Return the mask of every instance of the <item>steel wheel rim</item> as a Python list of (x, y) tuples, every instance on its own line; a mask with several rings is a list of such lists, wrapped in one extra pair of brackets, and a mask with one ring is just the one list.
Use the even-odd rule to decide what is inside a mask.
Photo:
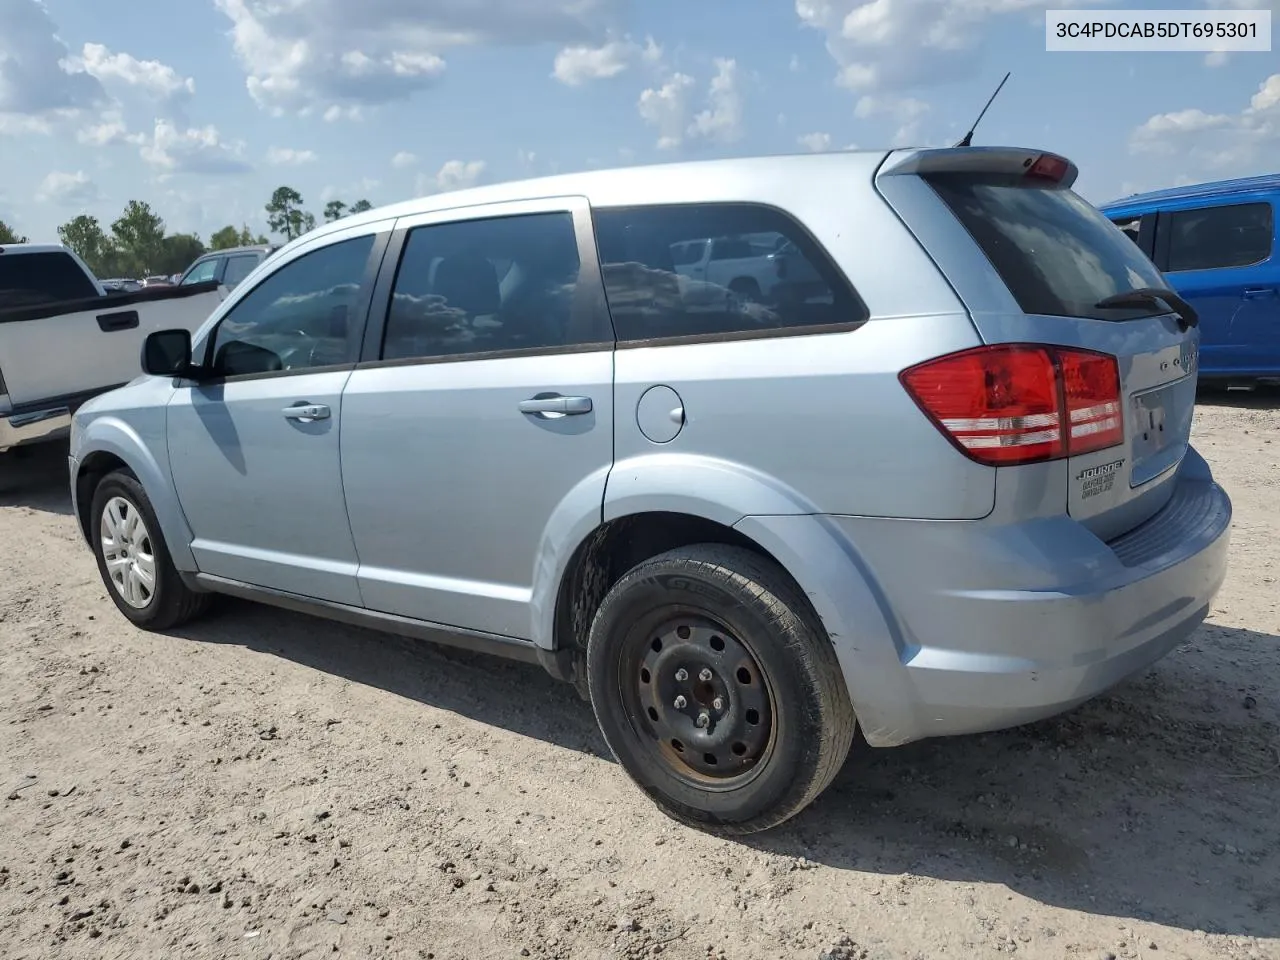
[(771, 687), (750, 647), (722, 622), (699, 611), (667, 611), (633, 625), (621, 658), (620, 690), (634, 733), (641, 743), (654, 749), (671, 775), (696, 789), (720, 792), (741, 788), (762, 773), (775, 743), (776, 713)]
[(100, 542), (108, 579), (116, 593), (126, 604), (135, 609), (145, 609), (154, 597), (156, 582), (156, 566), (153, 542), (144, 518), (135, 504), (123, 497), (116, 496), (109, 499), (103, 509), (100, 525)]

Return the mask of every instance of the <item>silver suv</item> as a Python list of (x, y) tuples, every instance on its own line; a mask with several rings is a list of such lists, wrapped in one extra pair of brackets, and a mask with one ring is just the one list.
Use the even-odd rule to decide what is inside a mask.
[[(1231, 504), (1189, 442), (1196, 384), (1197, 318), (1131, 240), (1070, 189), (1077, 170), (1067, 159), (1024, 148), (959, 148), (732, 160), (581, 174), (435, 196), (341, 220), (292, 242), (247, 277), (199, 330), (152, 333), (143, 353), (146, 376), (80, 408), (69, 465), (78, 518), (115, 604), (135, 625), (163, 631), (203, 613), (212, 594), (234, 594), (343, 621), (538, 662), (586, 695), (621, 767), (672, 817), (725, 835), (766, 829), (798, 813), (832, 781), (858, 728), (873, 747), (1006, 727), (1065, 711), (1167, 654), (1200, 624), (1224, 576)], [(672, 254), (693, 239), (766, 237), (794, 263), (759, 299), (682, 276)]]

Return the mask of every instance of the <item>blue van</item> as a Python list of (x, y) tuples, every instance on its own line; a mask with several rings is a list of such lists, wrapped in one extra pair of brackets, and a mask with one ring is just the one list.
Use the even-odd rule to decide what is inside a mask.
[(1277, 239), (1276, 207), (1280, 204), (1280, 174), (1185, 186), (1135, 195), (1103, 205), (1100, 209), (1147, 253), (1167, 278), (1171, 287), (1195, 307), (1201, 318), (1200, 380), (1207, 384), (1251, 386), (1263, 382), (1280, 382), (1280, 243)]

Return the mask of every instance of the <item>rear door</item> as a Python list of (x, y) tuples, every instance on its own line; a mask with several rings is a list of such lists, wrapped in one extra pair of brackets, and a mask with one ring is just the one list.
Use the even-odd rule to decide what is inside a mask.
[(878, 180), (883, 193), (897, 206), (959, 291), (986, 343), (1028, 342), (1086, 349), (1117, 357), (1120, 381), (1119, 410), (1097, 410), (1100, 418), (1123, 417), (1124, 439), (1119, 445), (1065, 460), (1067, 511), (1105, 539), (1127, 530), (1157, 511), (1173, 492), (1169, 482), (1188, 447), (1196, 392), (1199, 332), (1158, 302), (1135, 307), (1102, 307), (1104, 299), (1135, 289), (1169, 286), (1151, 260), (1104, 215), (1070, 189), (1076, 170), (1068, 161), (1031, 151), (991, 149), (921, 151)]
[(613, 341), (585, 198), (567, 197), (440, 212), (399, 220), (379, 284), (362, 359), (343, 395), (342, 471), (347, 510), (360, 560), (359, 585), (366, 606), (372, 610), (518, 639), (532, 639), (534, 576), (546, 557), (547, 532), (588, 515), (598, 518), (614, 450)]
[(1163, 212), (1158, 220), (1156, 260), (1178, 291), (1201, 312), (1202, 372), (1214, 376), (1249, 376), (1265, 372), (1280, 373), (1280, 263), (1277, 259), (1274, 209), (1270, 200), (1247, 200)]

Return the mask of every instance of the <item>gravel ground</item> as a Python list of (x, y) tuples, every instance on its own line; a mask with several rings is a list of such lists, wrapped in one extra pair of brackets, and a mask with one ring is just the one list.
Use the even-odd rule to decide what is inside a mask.
[(1280, 397), (1208, 397), (1197, 414), (1196, 440), (1236, 502), (1231, 571), (1208, 625), (1153, 670), (1065, 717), (1005, 733), (854, 753), (835, 785), (808, 811), (778, 831), (738, 843), (682, 829), (657, 813), (611, 761), (585, 703), (534, 667), (460, 654), (238, 602), (170, 637), (137, 632), (114, 609), (69, 515), (63, 448), (0, 458), (0, 957), (19, 958), (215, 957), (594, 958), (984, 958), (1280, 958), (1280, 586)]

